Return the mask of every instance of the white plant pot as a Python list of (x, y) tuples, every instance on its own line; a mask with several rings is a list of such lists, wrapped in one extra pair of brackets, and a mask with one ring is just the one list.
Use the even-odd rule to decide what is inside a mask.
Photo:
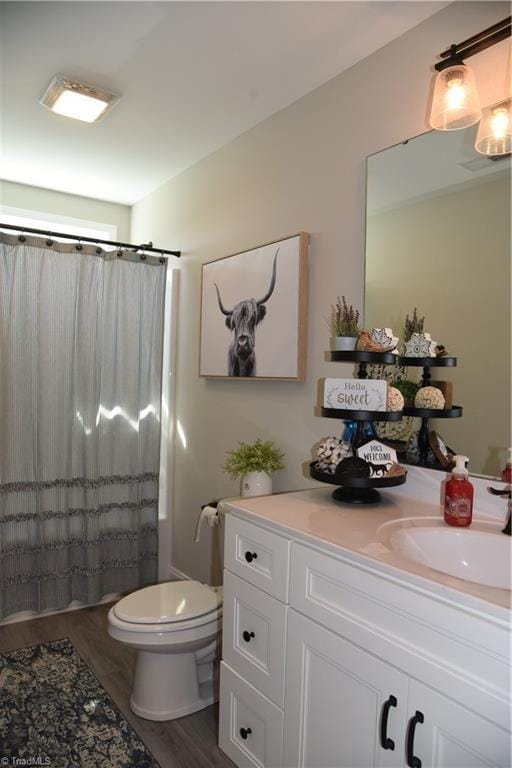
[(272, 494), (272, 478), (266, 471), (256, 471), (245, 474), (242, 478), (242, 497), (248, 497), (266, 495)]
[(336, 336), (335, 339), (335, 350), (340, 351), (351, 351), (355, 350), (356, 345), (357, 341), (357, 337)]

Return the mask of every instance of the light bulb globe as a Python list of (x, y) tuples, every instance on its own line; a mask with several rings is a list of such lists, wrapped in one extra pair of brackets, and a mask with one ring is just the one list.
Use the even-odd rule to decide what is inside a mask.
[(473, 71), (467, 65), (459, 64), (442, 70), (438, 74), (435, 82), (430, 119), (430, 126), (437, 130), (459, 130), (470, 126), (478, 122), (481, 116), (481, 109)]

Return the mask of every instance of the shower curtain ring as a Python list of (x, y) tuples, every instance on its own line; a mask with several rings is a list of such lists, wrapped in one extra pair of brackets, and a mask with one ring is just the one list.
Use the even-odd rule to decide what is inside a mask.
[(118, 247), (117, 256), (118, 258), (122, 258), (123, 254), (120, 243), (118, 243)]
[(46, 240), (46, 244), (48, 247), (52, 247), (54, 243), (52, 239), (52, 233), (50, 232), (48, 232), (48, 239)]
[(75, 247), (77, 251), (82, 251), (83, 249), (83, 247), (80, 241), (76, 244), (76, 246)]
[(18, 237), (18, 241), (22, 243), (26, 242), (26, 238), (24, 234), (22, 229), (21, 232)]
[(147, 257), (144, 253), (140, 255), (140, 259), (143, 261), (145, 261)]

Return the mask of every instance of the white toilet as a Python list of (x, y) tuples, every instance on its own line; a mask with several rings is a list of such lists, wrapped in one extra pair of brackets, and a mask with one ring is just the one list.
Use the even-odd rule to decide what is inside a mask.
[(215, 702), (215, 662), (219, 658), (222, 620), (222, 587), (213, 587), (189, 580), (163, 583), (141, 589), (123, 598), (108, 613), (108, 633), (118, 641), (138, 651), (130, 704), (134, 713), (143, 718), (157, 721), (178, 718), (199, 710)]

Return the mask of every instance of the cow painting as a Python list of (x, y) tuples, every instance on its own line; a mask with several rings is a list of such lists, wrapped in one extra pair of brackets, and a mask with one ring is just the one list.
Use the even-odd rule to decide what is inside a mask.
[(266, 305), (275, 290), (278, 249), (275, 254), (269, 288), (264, 296), (259, 299), (245, 299), (237, 303), (232, 309), (228, 310), (224, 307), (218, 285), (215, 283), (219, 308), (221, 312), (225, 317), (225, 323), (229, 330), (233, 332), (233, 338), (228, 350), (228, 376), (233, 377), (256, 377), (255, 333), (257, 325), (264, 319), (266, 312)]

